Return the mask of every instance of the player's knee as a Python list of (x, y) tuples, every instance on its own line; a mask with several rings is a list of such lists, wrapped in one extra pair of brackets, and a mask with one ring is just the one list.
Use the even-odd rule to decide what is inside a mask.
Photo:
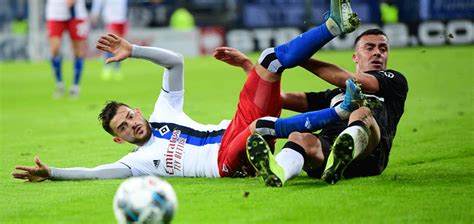
[(272, 73), (279, 74), (283, 73), (284, 68), (281, 63), (278, 59), (276, 55), (275, 50), (274, 48), (268, 48), (263, 51), (262, 52), (258, 60), (258, 63), (264, 67), (266, 69)]
[(292, 141), (298, 144), (303, 146), (303, 148), (305, 144), (306, 146), (305, 137), (307, 133), (293, 132), (288, 136), (288, 140)]

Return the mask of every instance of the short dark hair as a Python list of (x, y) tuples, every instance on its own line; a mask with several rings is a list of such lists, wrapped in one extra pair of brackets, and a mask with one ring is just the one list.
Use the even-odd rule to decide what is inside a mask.
[(388, 38), (386, 34), (383, 31), (383, 30), (376, 28), (372, 29), (369, 29), (365, 31), (358, 36), (356, 38), (354, 42), (354, 47), (356, 47), (358, 42), (359, 42), (359, 41), (363, 36), (372, 35), (382, 35), (386, 37), (387, 38)]
[(114, 101), (107, 101), (106, 104), (99, 115), (98, 118), (100, 120), (105, 131), (114, 136), (116, 135), (110, 126), (110, 122), (115, 115), (116, 115), (117, 111), (120, 106), (125, 106), (129, 108), (130, 108), (128, 105), (120, 102)]

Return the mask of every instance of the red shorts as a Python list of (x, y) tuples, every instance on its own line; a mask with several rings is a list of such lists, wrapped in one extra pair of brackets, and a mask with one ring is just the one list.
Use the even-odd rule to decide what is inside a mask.
[(107, 33), (108, 32), (110, 32), (115, 34), (121, 37), (123, 37), (126, 35), (128, 27), (128, 25), (125, 21), (124, 23), (108, 23), (106, 26)]
[(48, 37), (57, 37), (61, 38), (64, 31), (67, 29), (72, 40), (86, 40), (88, 35), (89, 29), (89, 25), (87, 21), (86, 20), (72, 19), (73, 20), (63, 21), (56, 21), (52, 20), (48, 21), (47, 22)]
[(240, 94), (236, 113), (233, 119), (224, 134), (218, 156), (218, 166), (221, 177), (232, 176), (237, 171), (244, 171), (253, 173), (254, 171), (246, 156), (246, 141), (250, 134), (248, 127), (254, 120), (266, 116), (280, 117), (282, 107), (282, 101), (280, 93), (280, 80), (272, 83), (261, 79), (254, 69), (249, 75)]

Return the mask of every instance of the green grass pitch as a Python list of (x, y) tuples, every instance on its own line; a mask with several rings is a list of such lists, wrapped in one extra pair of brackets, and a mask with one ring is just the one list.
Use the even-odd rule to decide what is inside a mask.
[[(178, 178), (164, 178), (173, 185), (178, 196), (179, 204), (174, 223), (181, 223), (474, 223), (474, 133), (473, 118), (474, 46), (392, 49), (389, 66), (405, 74), (409, 83), (409, 93), (404, 115), (399, 125), (388, 167), (381, 176), (340, 181), (335, 186), (328, 186), (320, 180), (307, 178), (304, 173), (280, 189), (264, 187), (263, 181), (257, 178), (234, 179)], [(15, 165), (33, 165), (33, 156), (38, 155), (48, 165), (56, 167), (90, 167), (116, 161), (132, 149), (133, 145), (116, 145), (98, 123), (97, 116), (106, 100), (116, 99), (140, 108), (146, 116), (150, 114), (161, 87), (162, 69), (148, 62), (132, 59), (123, 64), (124, 81), (118, 82), (103, 82), (99, 76), (102, 64), (99, 60), (89, 60), (85, 65), (81, 96), (76, 100), (66, 99), (52, 100), (54, 82), (49, 63), (3, 62), (0, 67), (0, 223), (113, 223), (112, 198), (122, 180), (72, 181), (48, 181), (40, 183), (25, 183), (10, 177)], [(185, 111), (199, 123), (214, 123), (233, 117), (239, 92), (245, 77), (242, 71), (208, 57), (185, 59)], [(283, 76), (282, 87), (284, 91), (319, 91), (332, 87), (298, 67), (287, 71)], [(350, 51), (322, 51), (315, 56), (354, 71)], [(72, 67), (70, 60), (63, 64), (67, 84), (71, 83)], [(292, 113), (286, 112), (282, 116), (287, 116)]]

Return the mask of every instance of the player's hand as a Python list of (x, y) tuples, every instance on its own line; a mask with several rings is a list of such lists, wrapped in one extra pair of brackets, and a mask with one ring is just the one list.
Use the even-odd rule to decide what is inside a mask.
[(99, 40), (97, 41), (96, 48), (113, 54), (113, 57), (107, 59), (106, 61), (107, 65), (108, 63), (121, 61), (131, 56), (132, 50), (132, 45), (126, 40), (114, 34), (110, 33), (109, 34), (101, 36)]
[(39, 157), (36, 156), (35, 159), (36, 166), (35, 167), (23, 166), (15, 166), (15, 169), (19, 170), (23, 170), (21, 171), (15, 171), (11, 173), (13, 177), (18, 179), (22, 179), (29, 182), (40, 182), (51, 178), (51, 172), (49, 168), (45, 164), (40, 161)]
[(240, 67), (246, 71), (246, 73), (249, 73), (253, 67), (253, 64), (247, 56), (241, 52), (234, 48), (226, 47), (217, 47), (214, 52), (213, 55), (216, 59), (227, 63), (228, 64), (235, 66)]

